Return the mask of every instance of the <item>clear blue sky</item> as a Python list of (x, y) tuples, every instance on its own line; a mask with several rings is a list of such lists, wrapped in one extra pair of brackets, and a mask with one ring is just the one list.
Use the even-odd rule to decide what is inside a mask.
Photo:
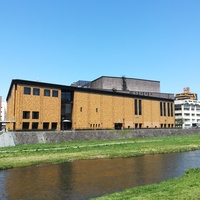
[(177, 93), (182, 92), (184, 87), (190, 87), (191, 92), (197, 93), (200, 100), (200, 86), (199, 82), (200, 76), (200, 0), (0, 0), (0, 94), (5, 100), (12, 79), (21, 79), (59, 84), (64, 84), (69, 85), (73, 82), (80, 80), (93, 80), (101, 76), (125, 76), (129, 78), (136, 78), (160, 81), (161, 88), (161, 92), (166, 93)]

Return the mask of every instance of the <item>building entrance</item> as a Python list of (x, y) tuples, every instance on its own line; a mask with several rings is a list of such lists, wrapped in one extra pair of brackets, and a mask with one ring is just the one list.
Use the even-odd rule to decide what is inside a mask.
[(115, 123), (115, 129), (117, 130), (121, 130), (122, 128), (122, 123)]
[(71, 130), (72, 126), (72, 124), (70, 120), (63, 120), (62, 123), (62, 130)]

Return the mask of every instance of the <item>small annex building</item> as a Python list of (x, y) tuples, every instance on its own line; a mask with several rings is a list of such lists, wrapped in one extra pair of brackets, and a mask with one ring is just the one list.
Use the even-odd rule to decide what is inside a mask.
[(174, 128), (174, 95), (172, 94), (160, 93), (160, 81), (155, 81), (138, 79), (134, 79), (122, 77), (100, 77), (100, 78), (81, 86), (70, 86), (48, 83), (16, 79), (12, 80), (7, 97), (7, 120), (11, 122), (7, 126), (7, 130), (65, 130), (69, 129), (76, 130), (99, 129), (122, 129), (145, 128)]

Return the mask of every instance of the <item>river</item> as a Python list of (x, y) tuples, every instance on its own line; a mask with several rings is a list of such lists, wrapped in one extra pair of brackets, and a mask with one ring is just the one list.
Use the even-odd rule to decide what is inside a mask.
[(128, 158), (103, 159), (85, 160), (81, 160), (69, 163), (54, 165), (33, 166), (17, 168), (6, 170), (0, 170), (0, 199), (3, 200), (80, 200), (86, 200), (92, 197), (102, 196), (107, 193), (111, 193), (138, 186), (154, 183), (158, 183), (164, 180), (181, 176), (187, 169), (194, 168), (200, 168), (200, 150), (188, 152), (151, 155), (147, 155), (138, 157)]

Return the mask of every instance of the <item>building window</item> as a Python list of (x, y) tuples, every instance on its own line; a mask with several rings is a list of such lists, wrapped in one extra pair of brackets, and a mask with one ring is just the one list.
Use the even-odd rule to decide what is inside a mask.
[(51, 129), (56, 130), (57, 128), (57, 123), (55, 122), (54, 121), (51, 125)]
[(22, 125), (22, 129), (29, 129), (29, 122), (23, 122)]
[(36, 111), (32, 112), (32, 119), (39, 119), (39, 112), (34, 112)]
[[(181, 107), (181, 105), (179, 104), (177, 105), (175, 105), (175, 109), (176, 111), (181, 110), (182, 110)], [(172, 106), (171, 109), (173, 109)]]
[(30, 119), (30, 111), (23, 111), (23, 119)]
[(135, 115), (138, 115), (138, 108), (137, 110), (138, 106), (138, 103), (136, 98), (134, 101), (135, 113)]
[(135, 115), (142, 115), (142, 100), (138, 99), (135, 99), (134, 102), (135, 111)]
[(38, 129), (38, 122), (33, 122), (32, 125), (32, 129)]
[(31, 93), (31, 88), (29, 87), (24, 87), (24, 94), (30, 95)]
[(166, 116), (166, 102), (163, 102), (163, 104), (164, 116)]
[(58, 97), (58, 90), (53, 90), (52, 93), (53, 98), (54, 97)]
[(175, 115), (173, 114), (174, 110), (174, 108), (173, 110), (174, 105), (175, 104), (171, 103), (171, 116)]
[(200, 106), (196, 106), (196, 110), (200, 110)]
[(72, 93), (70, 92), (62, 92), (61, 95), (61, 103), (64, 104), (72, 102)]
[[(160, 102), (160, 116), (166, 116), (166, 111), (167, 113), (166, 107), (167, 103), (165, 102)], [(168, 115), (170, 111), (168, 109)]]
[(171, 105), (172, 104), (168, 103), (167, 104), (168, 116), (170, 116), (170, 112), (171, 108), (170, 110)]
[(139, 115), (142, 115), (142, 100), (139, 100)]
[(48, 122), (44, 122), (43, 125), (43, 129), (49, 129), (49, 123)]
[(48, 89), (44, 89), (44, 96), (50, 96), (50, 90)]
[(39, 96), (40, 94), (40, 89), (38, 88), (33, 88), (33, 95), (35, 95)]
[(83, 107), (80, 107), (80, 111), (81, 113), (83, 109), (81, 108)]
[(96, 108), (96, 112), (98, 112), (98, 108)]
[(160, 116), (163, 116), (163, 105), (161, 101), (160, 104)]

